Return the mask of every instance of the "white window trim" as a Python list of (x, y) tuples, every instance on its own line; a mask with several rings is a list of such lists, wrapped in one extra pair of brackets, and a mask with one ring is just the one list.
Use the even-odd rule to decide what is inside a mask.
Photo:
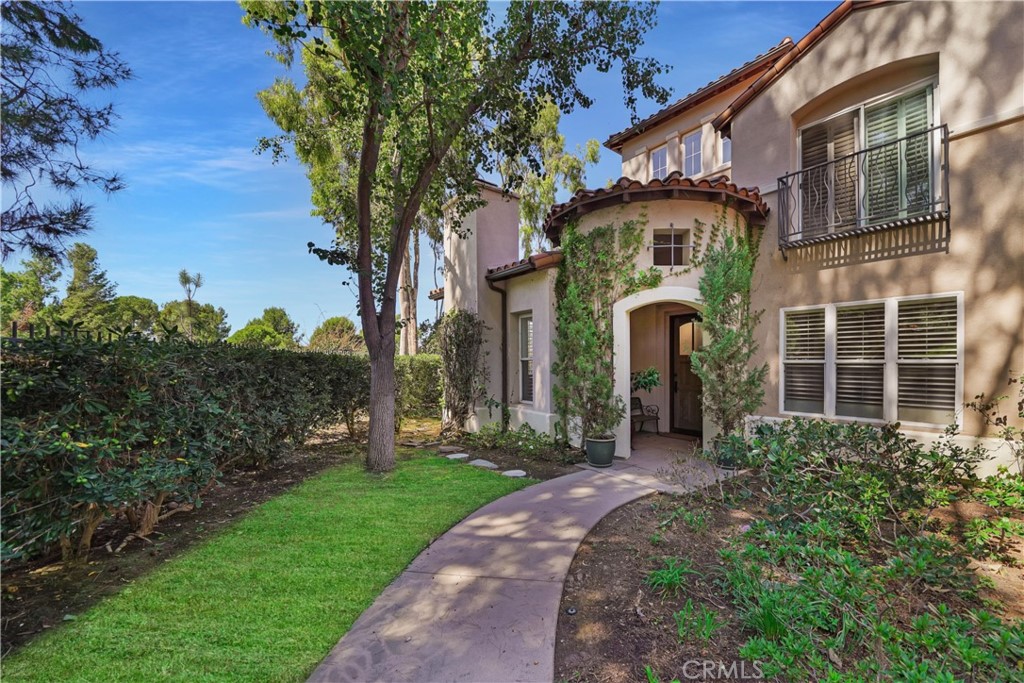
[[(697, 178), (703, 174), (703, 167), (704, 163), (703, 154), (703, 128), (699, 127), (688, 131), (680, 136), (681, 156), (681, 166), (684, 177)], [(690, 174), (686, 172), (688, 159), (686, 144), (687, 139), (695, 135), (698, 136), (697, 156), (700, 158), (700, 166), (696, 173)]]
[[(957, 310), (957, 350), (955, 380), (954, 422), (958, 427), (963, 428), (963, 392), (965, 327), (963, 290), (940, 293), (891, 297), (866, 300), (780, 308), (779, 320), (779, 367), (778, 404), (779, 414), (790, 417), (822, 418), (841, 423), (856, 423), (880, 425), (898, 422), (898, 311), (900, 302), (955, 298)], [(836, 309), (885, 303), (886, 326), (883, 419), (840, 416), (835, 414), (836, 394)], [(824, 414), (785, 410), (785, 322), (787, 313), (825, 309)], [(944, 429), (948, 424), (907, 421), (900, 421), (901, 428)]]
[[(523, 388), (526, 384), (526, 377), (523, 372), (523, 361), (531, 361), (532, 364), (534, 360), (533, 355), (525, 356), (522, 346), (523, 332), (523, 326), (529, 321), (532, 326), (533, 318), (532, 312), (524, 314), (518, 316), (518, 363), (519, 385), (519, 403), (531, 405), (534, 403), (534, 399), (525, 400)], [(536, 371), (529, 378), (532, 385), (532, 395), (536, 398)]]
[[(799, 126), (796, 135), (796, 156), (798, 171), (802, 171), (802, 139), (805, 131), (856, 111), (854, 119), (854, 146), (855, 152), (863, 151), (866, 137), (864, 122), (867, 109), (890, 100), (899, 98), (923, 88), (931, 87), (932, 126), (939, 126), (941, 121), (940, 98), (938, 75), (933, 75), (878, 95), (823, 117)], [(932, 178), (939, 178), (939, 149), (936, 145), (933, 150), (932, 169)], [(797, 193), (797, 215), (803, 217), (802, 193)], [(794, 234), (794, 239), (801, 239), (803, 228), (801, 221), (800, 230)], [(935, 189), (941, 194), (943, 190), (940, 183)], [(858, 205), (863, 201), (863, 197), (858, 197)]]
[[(648, 153), (648, 173), (650, 180), (659, 179), (664, 179), (669, 173), (669, 163), (668, 144), (666, 143), (652, 149)], [(654, 154), (660, 151), (664, 151), (665, 157), (664, 173), (660, 175), (656, 175), (654, 165)]]

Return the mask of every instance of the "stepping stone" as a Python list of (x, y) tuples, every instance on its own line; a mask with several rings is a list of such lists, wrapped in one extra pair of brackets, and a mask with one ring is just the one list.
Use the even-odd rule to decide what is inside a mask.
[(470, 461), (469, 464), (475, 466), (493, 470), (498, 469), (497, 465), (489, 461), (482, 459), (475, 459), (477, 460)]
[(460, 461), (468, 459), (471, 456), (467, 453), (454, 453), (446, 455), (447, 459), (452, 460), (458, 460)]
[(443, 445), (438, 447), (438, 452), (442, 454), (458, 453), (461, 450), (460, 447), (451, 445)]
[(526, 477), (526, 472), (520, 469), (515, 469), (502, 472), (502, 475), (508, 477), (517, 478)]

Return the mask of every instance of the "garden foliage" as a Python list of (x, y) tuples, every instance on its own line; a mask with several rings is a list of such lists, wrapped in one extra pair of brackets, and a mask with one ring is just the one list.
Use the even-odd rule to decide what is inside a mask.
[(744, 417), (757, 411), (763, 400), (763, 384), (768, 369), (766, 363), (752, 368), (751, 362), (758, 348), (755, 331), (762, 312), (751, 310), (751, 287), (756, 255), (755, 235), (742, 236), (738, 226), (731, 233), (723, 228), (728, 216), (724, 210), (715, 224), (719, 233), (724, 233), (720, 244), (712, 241), (703, 256), (703, 270), (699, 282), (699, 289), (704, 307), (702, 313), (705, 344), (692, 354), (693, 371), (702, 381), (702, 405), (705, 415), (726, 435), (733, 433), (741, 424)]
[[(4, 559), (28, 556), (59, 546), (66, 561), (84, 556), (99, 523), (123, 513), (140, 536), (151, 532), (166, 502), (197, 505), (220, 472), (239, 466), (262, 467), (304, 441), (312, 429), (344, 417), (352, 429), (367, 408), (370, 366), (365, 356), (304, 353), (175, 342), (153, 342), (129, 335), (116, 341), (65, 340), (58, 337), (4, 344), (2, 386), (5, 413), (2, 425), (2, 547)], [(437, 412), (437, 360), (422, 358), (410, 365), (402, 406), (414, 413)]]
[[(902, 681), (1019, 680), (1018, 663), (1024, 659), (1024, 629), (976, 608), (978, 580), (968, 569), (964, 549), (957, 547), (929, 514), (934, 508), (976, 495), (974, 469), (984, 451), (956, 446), (953, 428), (933, 446), (925, 446), (899, 433), (896, 428), (795, 420), (760, 426), (748, 447), (746, 464), (759, 467), (766, 515), (724, 549), (725, 583), (746, 626), (755, 633), (739, 651), (743, 658), (759, 662), (767, 677), (822, 681), (898, 680)], [(739, 451), (741, 440), (730, 439), (727, 446)]]
[(466, 422), (472, 414), (476, 401), (483, 393), (487, 381), (483, 361), (482, 348), (485, 325), (482, 319), (474, 313), (464, 310), (457, 309), (447, 312), (439, 323), (437, 331), (441, 356), (445, 412), (441, 435), (460, 434)]

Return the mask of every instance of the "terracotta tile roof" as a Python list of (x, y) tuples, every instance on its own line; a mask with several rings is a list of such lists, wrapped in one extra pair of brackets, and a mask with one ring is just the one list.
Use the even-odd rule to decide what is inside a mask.
[(548, 214), (545, 225), (545, 233), (554, 246), (560, 244), (561, 229), (569, 219), (603, 208), (634, 202), (642, 202), (665, 199), (708, 201), (730, 206), (740, 212), (755, 225), (764, 225), (769, 209), (765, 201), (760, 197), (758, 188), (739, 188), (724, 176), (707, 179), (693, 180), (676, 171), (664, 179), (657, 179), (645, 184), (639, 181), (623, 177), (610, 187), (591, 190), (580, 190), (567, 202), (553, 206)]
[(493, 267), (487, 269), (486, 279), (493, 281), (499, 281), (527, 273), (542, 270), (556, 266), (562, 259), (562, 253), (558, 250), (547, 250), (517, 261)]
[(428, 294), (428, 299), (434, 301), (442, 300), (444, 296), (444, 287), (441, 287), (430, 290)]
[(613, 134), (604, 142), (604, 146), (614, 151), (619, 151), (625, 143), (666, 120), (677, 115), (735, 85), (739, 82), (764, 71), (794, 46), (792, 40), (787, 37), (780, 43), (764, 53), (666, 107), (636, 124), (624, 130)]
[(716, 130), (727, 130), (736, 114), (744, 108), (758, 95), (772, 84), (790, 67), (794, 64), (853, 11), (885, 4), (893, 0), (844, 0), (808, 33), (772, 64), (721, 113), (711, 123)]

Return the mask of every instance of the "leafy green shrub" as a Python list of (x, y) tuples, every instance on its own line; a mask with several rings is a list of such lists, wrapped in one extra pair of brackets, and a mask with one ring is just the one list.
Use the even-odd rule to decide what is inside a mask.
[(694, 605), (692, 599), (687, 599), (683, 609), (673, 614), (677, 629), (677, 635), (680, 642), (684, 642), (691, 637), (695, 637), (704, 642), (708, 642), (724, 624), (720, 621), (716, 612), (702, 605), (698, 607)]
[(793, 680), (1016, 680), (1023, 645), (1021, 624), (1004, 623), (990, 615), (929, 604), (935, 596), (954, 595), (959, 600), (976, 600), (978, 583), (962, 550), (939, 533), (928, 531), (928, 510), (974, 493), (974, 466), (984, 453), (955, 446), (952, 430), (933, 447), (925, 447), (890, 428), (795, 420), (758, 427), (750, 445), (750, 459), (760, 467), (767, 518), (754, 523), (722, 551), (726, 585), (744, 624), (756, 633), (740, 648), (741, 657), (759, 662), (766, 677)]
[(2, 558), (29, 556), (59, 544), (65, 561), (86, 555), (94, 532), (103, 519), (123, 512), (139, 535), (151, 533), (164, 503), (172, 497), (183, 503), (200, 504), (202, 494), (220, 472), (239, 465), (264, 466), (305, 440), (311, 429), (366, 408), (369, 368), (365, 358), (174, 342), (157, 343), (130, 336), (114, 341), (65, 340), (57, 337), (4, 345), (2, 384), (5, 414), (0, 431), (2, 442)]
[(1014, 542), (1024, 535), (1024, 523), (1005, 517), (994, 519), (988, 519), (982, 518), (970, 520), (964, 533), (967, 549), (971, 556), (979, 558), (991, 558), (996, 559), (1008, 556)]
[(398, 395), (396, 402), (402, 417), (441, 418), (443, 395), (441, 356), (429, 354), (418, 354), (411, 356), (396, 356), (396, 378), (398, 385)]
[(690, 560), (686, 558), (664, 558), (664, 567), (650, 571), (645, 580), (645, 584), (658, 591), (663, 595), (677, 593), (682, 589), (687, 576), (698, 574), (693, 568)]
[(859, 424), (838, 424), (820, 420), (793, 419), (778, 423), (765, 423), (758, 427), (750, 445), (748, 462), (762, 468), (770, 498), (769, 513), (788, 523), (812, 519), (828, 519), (842, 529), (862, 538), (881, 535), (881, 525), (897, 515), (908, 522), (920, 521), (920, 511), (946, 503), (949, 489), (975, 480), (975, 466), (986, 456), (982, 448), (966, 449), (955, 445), (952, 430), (934, 446), (927, 447), (904, 435), (893, 424), (878, 428)]
[(486, 381), (486, 367), (483, 362), (485, 354), (482, 350), (483, 338), (486, 326), (482, 319), (474, 313), (459, 308), (446, 313), (437, 326), (443, 379), (443, 399), (445, 410), (442, 435), (462, 434), (466, 420), (472, 415), (476, 400), (482, 396)]

